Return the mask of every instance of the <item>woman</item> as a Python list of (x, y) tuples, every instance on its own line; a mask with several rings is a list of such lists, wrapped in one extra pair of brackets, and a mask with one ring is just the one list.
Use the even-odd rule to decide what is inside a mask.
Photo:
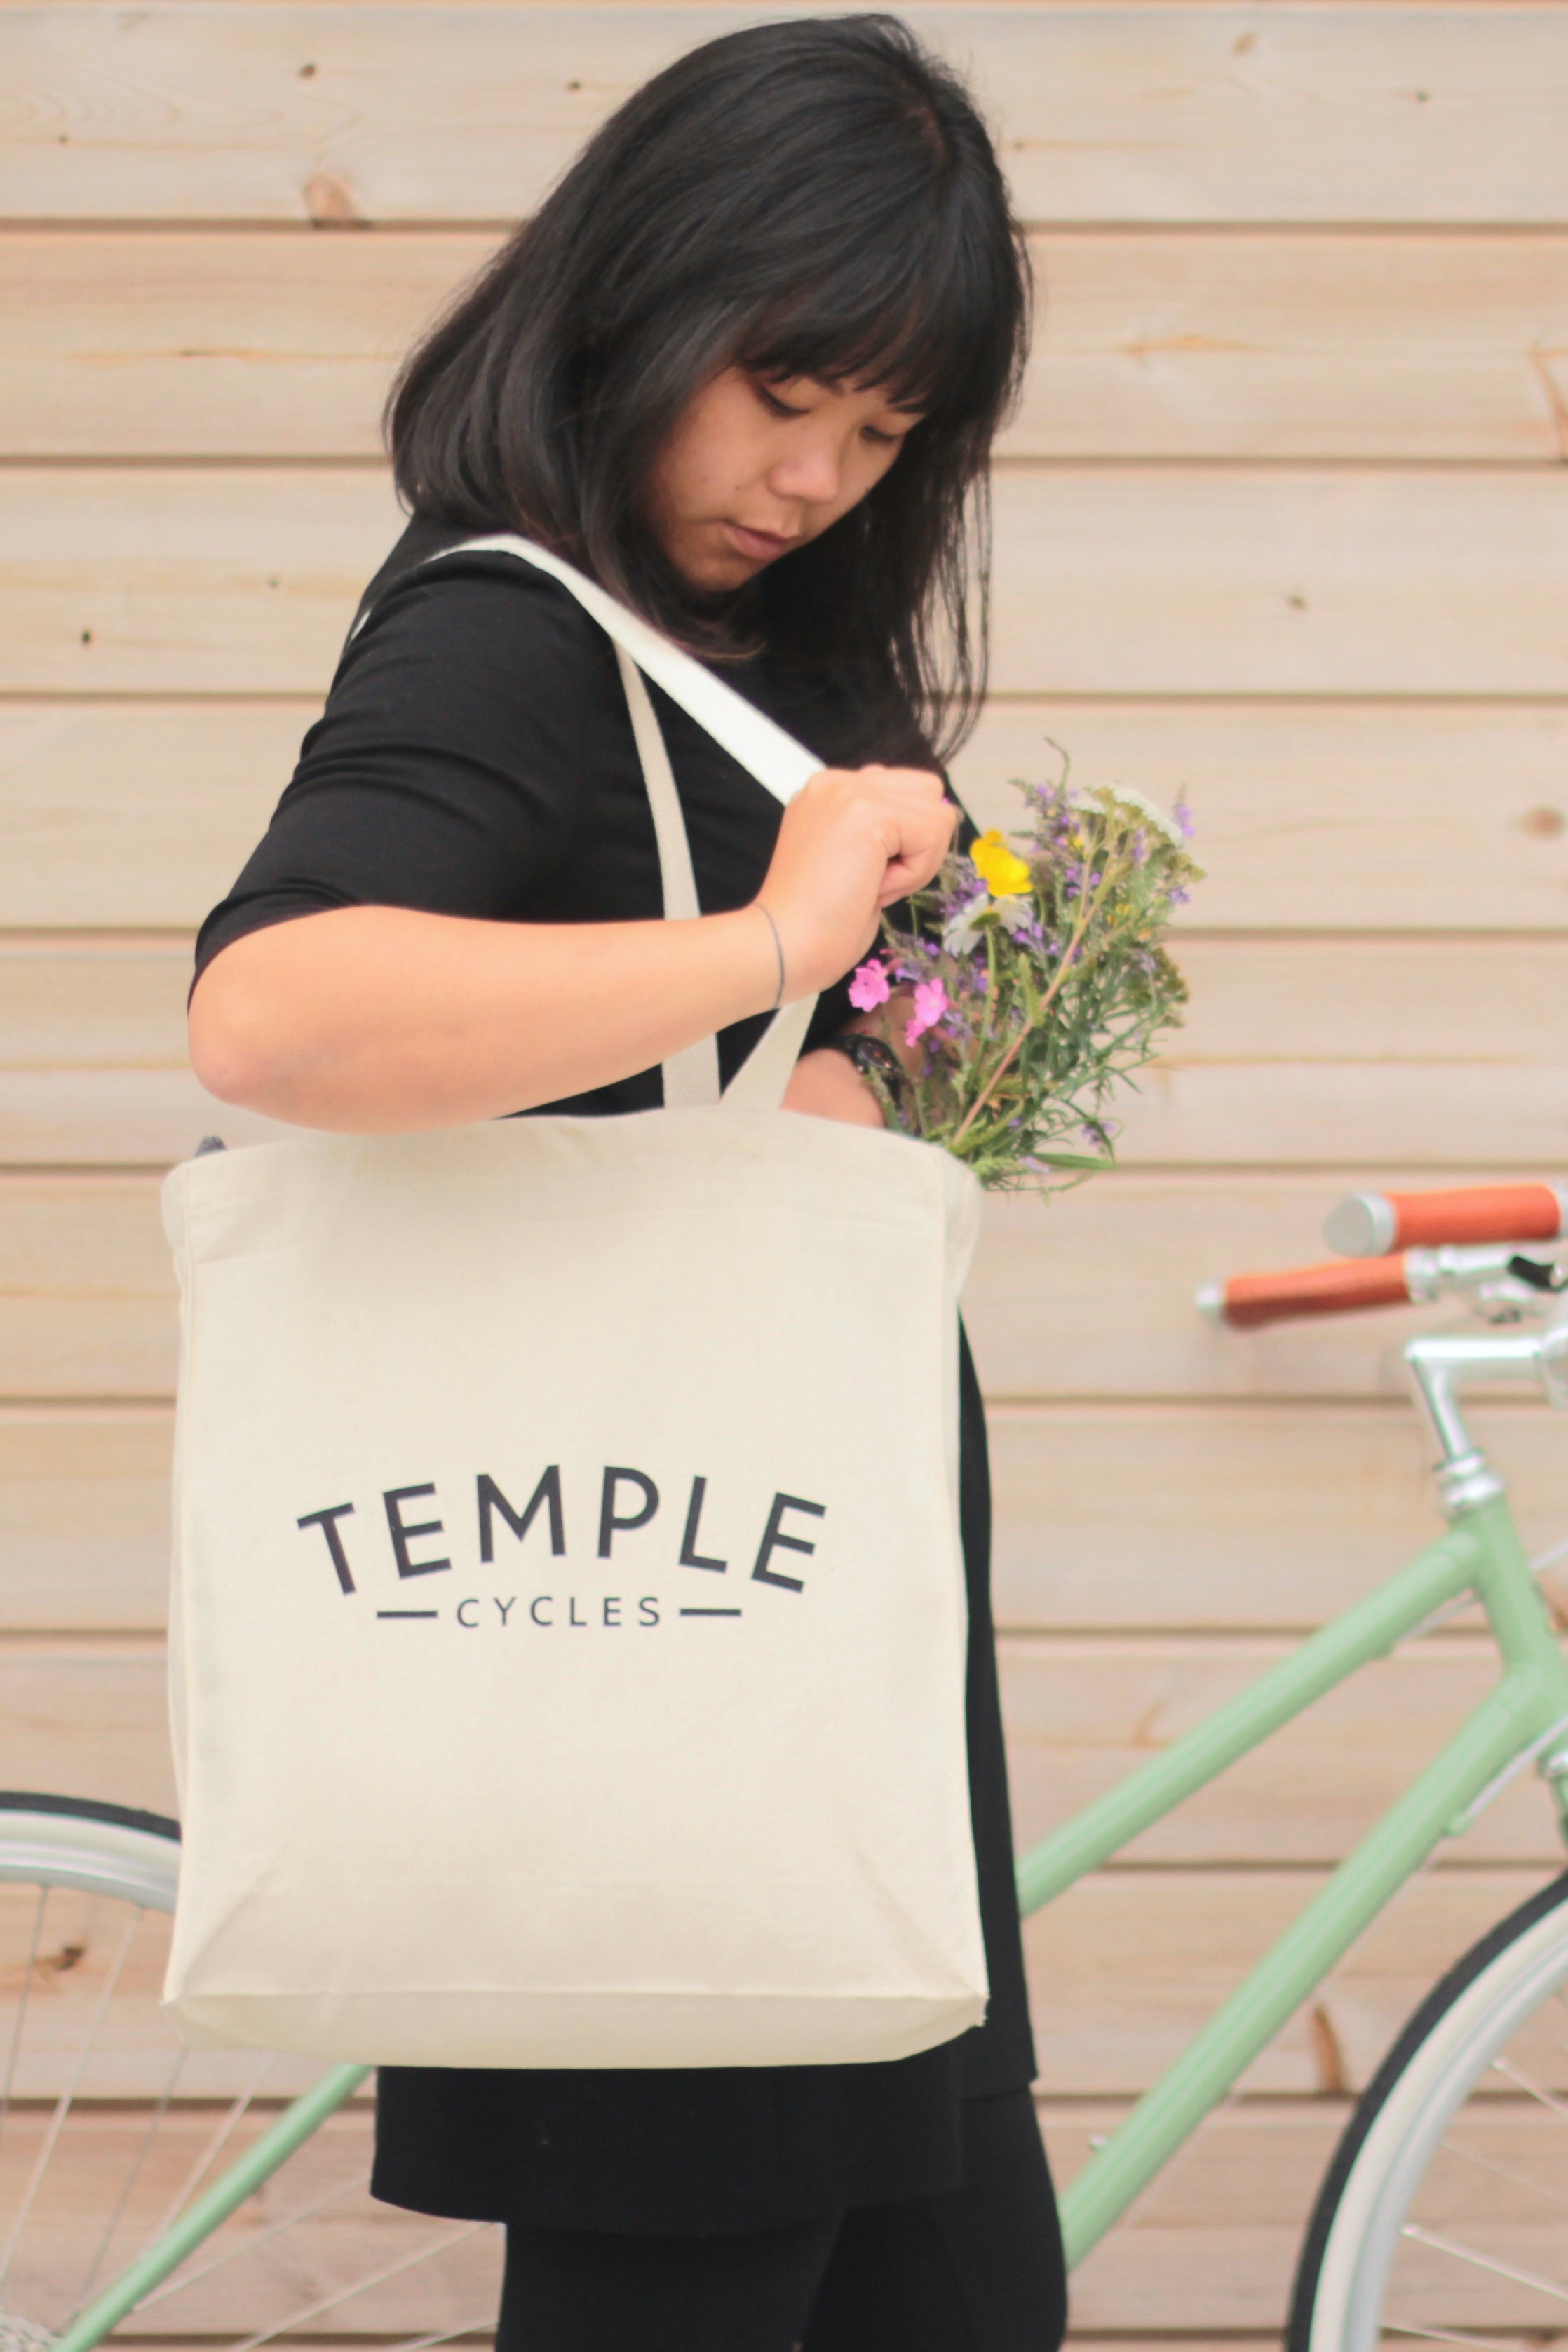
[[(306, 1127), (416, 1129), (540, 1109), (592, 1116), (657, 1107), (659, 1062), (716, 1031), (727, 1081), (776, 1003), (822, 992), (787, 1105), (821, 1117), (879, 1123), (845, 986), (887, 907), (936, 872), (958, 816), (934, 766), (972, 719), (984, 665), (964, 589), (983, 539), (984, 465), (1026, 344), (1027, 269), (991, 143), (962, 88), (890, 17), (861, 16), (756, 26), (693, 51), (628, 100), (405, 366), (387, 412), (397, 484), (414, 520), (369, 590), (326, 705), (266, 838), (201, 935), (190, 1029), (196, 1070), (218, 1096)], [(992, 2000), (984, 2024), (951, 2044), (889, 2064), (679, 2072), (382, 2071), (374, 2190), (395, 2204), (509, 2225), (500, 2342), (536, 2352), (1051, 2352), (1064, 2325), (1059, 2237), (1028, 2089), (1032, 2075), (988, 1601), (989, 1496), (979, 1391), (963, 1354), (962, 1515), (971, 1616), (968, 1710), (972, 1802)], [(662, 923), (654, 835), (609, 641), (549, 577), (498, 552), (426, 559), (497, 528), (545, 542), (702, 656), (825, 760), (786, 812), (655, 688), (690, 839), (702, 916)]]

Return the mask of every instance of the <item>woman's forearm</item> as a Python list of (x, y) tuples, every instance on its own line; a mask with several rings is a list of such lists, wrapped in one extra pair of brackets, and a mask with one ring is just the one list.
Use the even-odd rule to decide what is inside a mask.
[(693, 921), (545, 925), (465, 919), (388, 907), (349, 908), (295, 919), (242, 937), (215, 957), (195, 988), (189, 1017), (195, 1074), (220, 1098), (300, 1126), (363, 1132), (426, 1129), (492, 1118), (599, 1087), (657, 1064), (724, 1025), (772, 1006), (779, 971), (767, 917), (755, 906)]
[(191, 1055), (198, 1077), (220, 1098), (300, 1126), (367, 1132), (427, 1129), (492, 1118), (586, 1092), (660, 1063), (717, 1030), (774, 1004), (783, 959), (786, 1003), (833, 983), (875, 938), (879, 908), (928, 883), (947, 848), (955, 814), (935, 774), (875, 766), (818, 772), (786, 807), (759, 904), (695, 919), (549, 925), (470, 919), (372, 905), (296, 918), (239, 939), (217, 953), (198, 982), (190, 1010)]

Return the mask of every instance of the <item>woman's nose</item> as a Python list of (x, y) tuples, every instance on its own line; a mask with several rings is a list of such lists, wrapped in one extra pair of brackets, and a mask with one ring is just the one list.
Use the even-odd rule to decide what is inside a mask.
[(781, 458), (770, 470), (769, 484), (776, 495), (814, 505), (830, 504), (839, 492), (843, 471), (837, 451), (826, 446), (800, 448)]

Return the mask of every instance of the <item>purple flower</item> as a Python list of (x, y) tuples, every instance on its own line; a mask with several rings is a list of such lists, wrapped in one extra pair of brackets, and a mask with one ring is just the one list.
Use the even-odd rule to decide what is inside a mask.
[(1175, 801), (1172, 812), (1173, 819), (1184, 839), (1192, 839), (1195, 828), (1184, 793)]

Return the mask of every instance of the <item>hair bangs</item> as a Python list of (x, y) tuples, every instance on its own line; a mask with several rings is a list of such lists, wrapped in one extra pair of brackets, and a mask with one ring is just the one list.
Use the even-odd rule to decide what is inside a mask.
[(923, 236), (911, 236), (907, 221), (886, 243), (860, 240), (838, 256), (829, 257), (793, 297), (769, 307), (742, 339), (734, 362), (766, 381), (796, 378), (882, 389), (895, 406), (951, 427), (993, 429), (1014, 391), (1013, 340), (998, 342), (996, 317), (1017, 301), (1016, 274), (987, 270), (948, 223), (937, 221)]

